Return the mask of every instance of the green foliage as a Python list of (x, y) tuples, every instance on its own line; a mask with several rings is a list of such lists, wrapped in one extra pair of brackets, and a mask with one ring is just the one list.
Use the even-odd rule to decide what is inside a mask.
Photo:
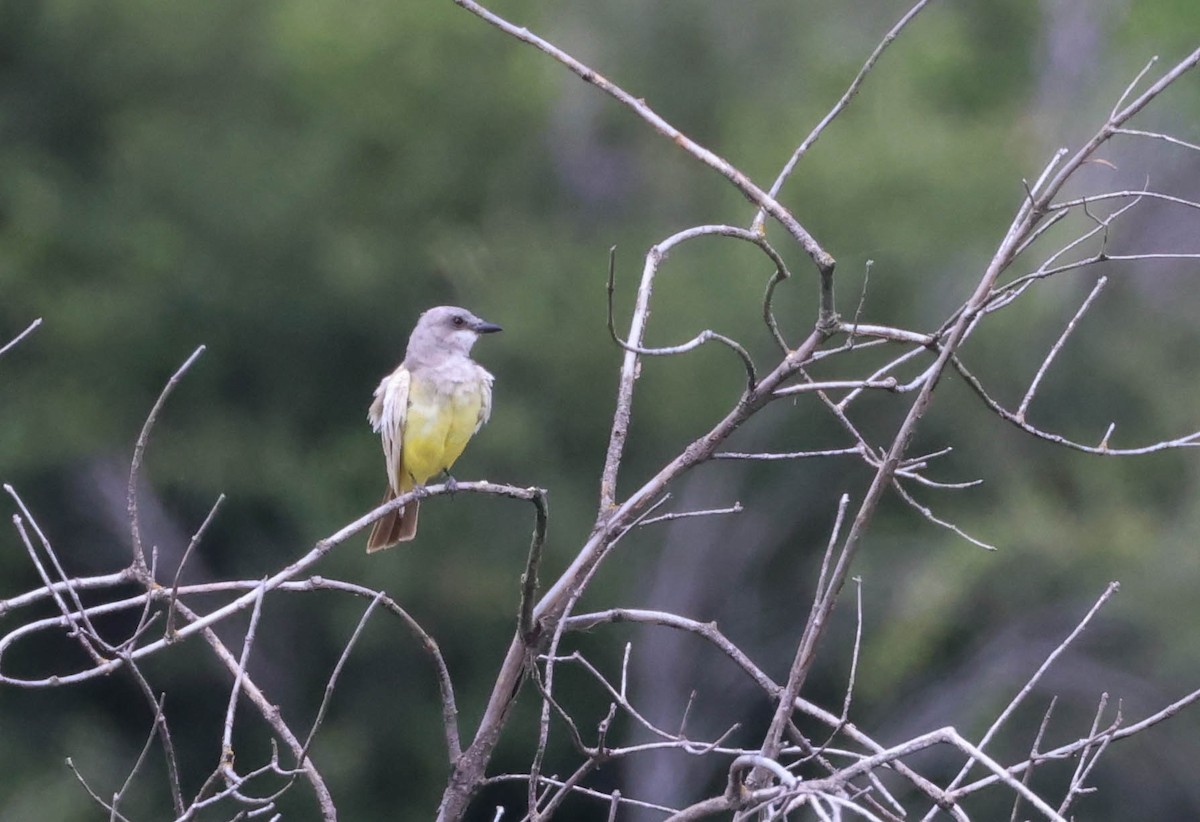
[[(548, 487), (552, 519), (544, 579), (563, 566), (592, 523), (620, 356), (605, 330), (604, 281), (609, 245), (618, 245), (617, 327), (628, 313), (645, 249), (677, 230), (697, 223), (749, 224), (753, 211), (727, 185), (596, 90), (449, 3), (194, 2), (0, 1), (0, 345), (40, 315), (46, 324), (0, 362), (0, 479), (20, 489), (72, 568), (117, 569), (126, 559), (121, 466), (163, 382), (199, 344), (208, 349), (172, 398), (151, 442), (146, 479), (169, 524), (151, 536), (177, 554), (221, 491), (229, 498), (196, 563), (208, 572), (255, 578), (369, 509), (383, 489), (382, 458), (363, 418), (375, 382), (400, 359), (410, 325), (426, 306), (458, 301), (506, 328), (475, 351), (497, 377), (494, 418), (457, 466), (458, 476)], [(1137, 3), (1123, 19), (1097, 8), (1104, 58), (1089, 63), (1066, 112), (1039, 110), (1053, 25), (1041, 4), (973, 2), (935, 5), (901, 38), (784, 188), (782, 199), (839, 260), (840, 310), (850, 313), (873, 260), (865, 321), (934, 324), (965, 298), (1033, 178), (1057, 145), (1086, 132), (1152, 52), (1168, 59), (1195, 39), (1194, 1)], [(964, 661), (1015, 615), (1047, 609), (1069, 622), (1115, 577), (1127, 581), (1116, 617), (1146, 654), (1141, 668), (1194, 684), (1197, 647), (1177, 625), (1194, 617), (1197, 462), (1184, 453), (1125, 464), (1066, 454), (1005, 429), (959, 386), (946, 385), (920, 446), (957, 448), (942, 470), (952, 479), (984, 477), (980, 490), (917, 493), (940, 513), (1003, 548), (991, 556), (890, 505), (862, 557), (867, 622), (860, 696), (863, 714), (892, 716), (923, 682), (962, 678)], [(639, 95), (685, 132), (766, 184), (842, 91), (904, 4), (621, 2), (546, 8), (519, 1), (503, 10)], [(458, 686), (464, 733), (473, 726), (512, 628), (532, 513), (510, 502), (461, 497), (427, 504), (417, 544), (367, 561), (357, 543), (337, 550), (320, 572), (387, 589), (441, 642)], [(1034, 407), (1048, 428), (1095, 440), (1112, 420), (1124, 445), (1195, 429), (1200, 360), (1192, 268), (1162, 268), (1167, 285), (1115, 278)], [(428, 819), (445, 777), (434, 679), (427, 661), (397, 622), (377, 617), (352, 657), (315, 751), (347, 819)], [(0, 697), (0, 820), (98, 818), (60, 761), (68, 754), (107, 791), (119, 784), (150, 727), (142, 697), (125, 681), (99, 697), (91, 690)], [(761, 605), (758, 627), (780, 624), (786, 637), (742, 638), (773, 672), (782, 668), (838, 494), (862, 498), (864, 470), (825, 463), (747, 468), (713, 502), (740, 500), (771, 525), (731, 531), (752, 560), (734, 601)], [(707, 327), (739, 338), (765, 365), (774, 347), (757, 318), (769, 271), (751, 249), (712, 240), (676, 252), (659, 281), (649, 343), (677, 343)], [(733, 355), (719, 348), (644, 365), (621, 487), (625, 493), (727, 410), (743, 379)], [(303, 728), (364, 603), (296, 594), (265, 616), (262, 673), (289, 716)], [(965, 355), (1007, 401), (1017, 397), (1093, 281), (1083, 276), (1025, 297), (1023, 307), (990, 319)], [(185, 646), (162, 664), (165, 681), (195, 680), (167, 710), (193, 773), (211, 766), (219, 750), (213, 729), (229, 684), (215, 663), (195, 672)], [(738, 447), (843, 447), (842, 433), (813, 405), (768, 413), (738, 434)], [(635, 536), (600, 588), (622, 604), (639, 603), (666, 530)], [(795, 275), (781, 287), (776, 310), (790, 340), (805, 334), (816, 312), (812, 267), (771, 228)], [(985, 699), (949, 706), (933, 721), (971, 728), (1032, 669), (1010, 669)], [(0, 535), (0, 598), (33, 583), (16, 534)], [(1200, 111), (1194, 80), (1151, 117), (1191, 127)], [(513, 723), (499, 769), (526, 764), (534, 733), (528, 715)], [(896, 404), (880, 398), (861, 423), (881, 443), (894, 427)], [(814, 687), (836, 699), (845, 675), (833, 650)], [(695, 618), (732, 618), (716, 604)], [(1097, 652), (1118, 666), (1127, 648)]]

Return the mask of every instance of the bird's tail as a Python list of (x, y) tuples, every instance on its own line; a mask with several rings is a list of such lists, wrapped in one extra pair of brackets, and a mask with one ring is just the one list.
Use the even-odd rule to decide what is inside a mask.
[[(416, 535), (419, 507), (419, 500), (413, 500), (400, 509), (392, 512), (376, 522), (367, 542), (367, 554), (386, 549), (398, 543), (412, 540)], [(396, 498), (395, 494), (389, 484), (382, 505)]]

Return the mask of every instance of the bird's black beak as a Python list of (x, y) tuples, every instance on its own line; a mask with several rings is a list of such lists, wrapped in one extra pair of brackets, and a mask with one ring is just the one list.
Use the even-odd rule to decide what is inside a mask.
[(473, 325), (473, 330), (480, 334), (494, 333), (502, 331), (502, 328), (498, 325), (482, 320)]

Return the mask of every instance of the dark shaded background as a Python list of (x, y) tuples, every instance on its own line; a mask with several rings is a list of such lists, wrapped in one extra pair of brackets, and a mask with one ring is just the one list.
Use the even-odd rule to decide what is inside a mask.
[[(185, 579), (261, 578), (375, 504), (383, 485), (382, 457), (363, 417), (375, 382), (398, 361), (414, 318), (430, 304), (460, 302), (506, 329), (476, 350), (497, 377), (494, 419), (459, 464), (456, 475), (549, 488), (552, 518), (544, 580), (565, 565), (592, 522), (620, 355), (603, 326), (607, 248), (618, 245), (618, 312), (627, 313), (644, 249), (680, 228), (713, 221), (747, 225), (753, 212), (733, 190), (608, 98), (450, 3), (0, 0), (0, 342), (42, 316), (46, 324), (0, 362), (0, 479), (17, 487), (73, 573), (112, 572), (129, 561), (124, 492), (133, 440), (165, 379), (201, 343), (209, 348), (169, 403), (150, 444), (143, 504), (162, 567), (171, 569), (219, 492), (229, 498)], [(940, 513), (1002, 549), (988, 554), (890, 502), (858, 559), (866, 617), (854, 719), (886, 744), (950, 723), (976, 736), (1113, 578), (1123, 589), (995, 748), (1000, 757), (1022, 755), (1051, 693), (1062, 697), (1049, 738), (1061, 742), (1083, 734), (1102, 690), (1134, 719), (1200, 685), (1197, 460), (1184, 451), (1125, 461), (1091, 458), (1030, 440), (991, 417), (957, 381), (948, 378), (914, 448), (956, 447), (936, 476), (987, 481), (977, 490), (920, 495)], [(1200, 14), (1194, 0), (995, 2), (936, 3), (886, 55), (860, 96), (806, 159), (781, 198), (838, 260), (841, 310), (851, 312), (869, 259), (874, 261), (864, 320), (931, 329), (968, 295), (1031, 180), (1055, 148), (1087, 138), (1150, 55), (1166, 66), (1195, 46)], [(905, 2), (617, 3), (500, 7), (645, 100), (673, 123), (765, 185), (843, 89)], [(746, 514), (644, 531), (626, 542), (581, 607), (643, 604), (716, 621), (775, 677), (786, 673), (839, 494), (860, 498), (869, 476), (860, 464), (702, 465), (674, 492), (678, 509), (743, 502)], [(1200, 336), (1195, 264), (1106, 265), (1112, 283), (1058, 361), (1033, 410), (1043, 427), (1092, 442), (1115, 420), (1114, 446), (1174, 437), (1200, 426)], [(465, 734), (474, 726), (511, 630), (531, 512), (513, 502), (464, 495), (427, 504), (417, 544), (368, 560), (356, 542), (333, 553), (318, 572), (386, 589), (438, 638), (456, 680)], [(446, 778), (433, 671), (399, 623), (377, 617), (352, 656), (314, 753), (346, 819), (429, 819)], [(103, 793), (118, 788), (142, 746), (151, 718), (130, 680), (117, 676), (66, 690), (0, 693), (0, 821), (102, 819), (62, 762), (69, 756)], [(699, 736), (742, 721), (741, 742), (759, 737), (770, 709), (732, 667), (692, 641), (651, 629), (609, 629), (578, 641), (610, 673), (632, 640), (631, 689), (649, 717), (672, 725), (696, 688), (689, 727)], [(677, 342), (706, 326), (738, 338), (766, 363), (773, 346), (757, 318), (768, 271), (751, 249), (711, 239), (679, 250), (660, 277), (649, 342)], [(327, 593), (269, 597), (252, 672), (295, 727), (305, 728), (363, 604)], [(626, 492), (716, 419), (735, 398), (743, 376), (727, 350), (645, 363), (621, 489)], [(1090, 819), (1187, 818), (1200, 812), (1195, 714), (1110, 751), (1080, 812)], [(998, 396), (1014, 404), (1099, 270), (1057, 280), (986, 324), (965, 352)], [(228, 680), (195, 641), (146, 666), (166, 702), (190, 791), (215, 765)], [(1091, 190), (1153, 185), (1192, 200), (1200, 196), (1197, 154), (1159, 143), (1121, 140), (1080, 181)], [(602, 769), (594, 784), (671, 803), (694, 799), (721, 775), (679, 755)], [(805, 402), (774, 407), (737, 435), (735, 447), (798, 450), (846, 445), (827, 413)], [(1194, 216), (1150, 203), (1111, 233), (1113, 251), (1200, 250)], [(1191, 75), (1135, 123), (1199, 142), (1200, 83)], [(816, 315), (811, 267), (771, 228), (799, 276), (780, 290), (777, 311), (788, 338), (799, 339)], [(843, 606), (808, 695), (836, 709), (845, 683), (853, 609)], [(525, 694), (491, 771), (526, 769), (535, 738), (532, 698)], [(64, 671), (80, 664), (70, 643), (47, 640), (4, 657), (9, 673)], [(15, 532), (0, 530), (0, 598), (39, 584)], [(132, 819), (163, 818), (169, 806), (156, 753), (128, 806)], [(589, 728), (608, 706), (584, 678), (564, 673), (561, 693)], [(885, 443), (905, 405), (883, 397), (864, 404), (859, 422)], [(265, 730), (247, 717), (238, 746), (239, 764), (266, 755)], [(546, 771), (567, 773), (576, 761), (558, 731)], [(480, 818), (524, 796), (517, 788), (479, 801)], [(314, 814), (302, 787), (284, 808), (297, 820)]]

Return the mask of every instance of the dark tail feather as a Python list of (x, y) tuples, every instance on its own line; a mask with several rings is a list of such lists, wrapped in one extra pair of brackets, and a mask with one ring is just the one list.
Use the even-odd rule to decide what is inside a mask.
[[(367, 543), (367, 554), (386, 549), (398, 543), (412, 540), (416, 534), (419, 506), (419, 502), (415, 499), (398, 511), (394, 511), (376, 522)], [(389, 486), (381, 505), (395, 499), (395, 495)]]

